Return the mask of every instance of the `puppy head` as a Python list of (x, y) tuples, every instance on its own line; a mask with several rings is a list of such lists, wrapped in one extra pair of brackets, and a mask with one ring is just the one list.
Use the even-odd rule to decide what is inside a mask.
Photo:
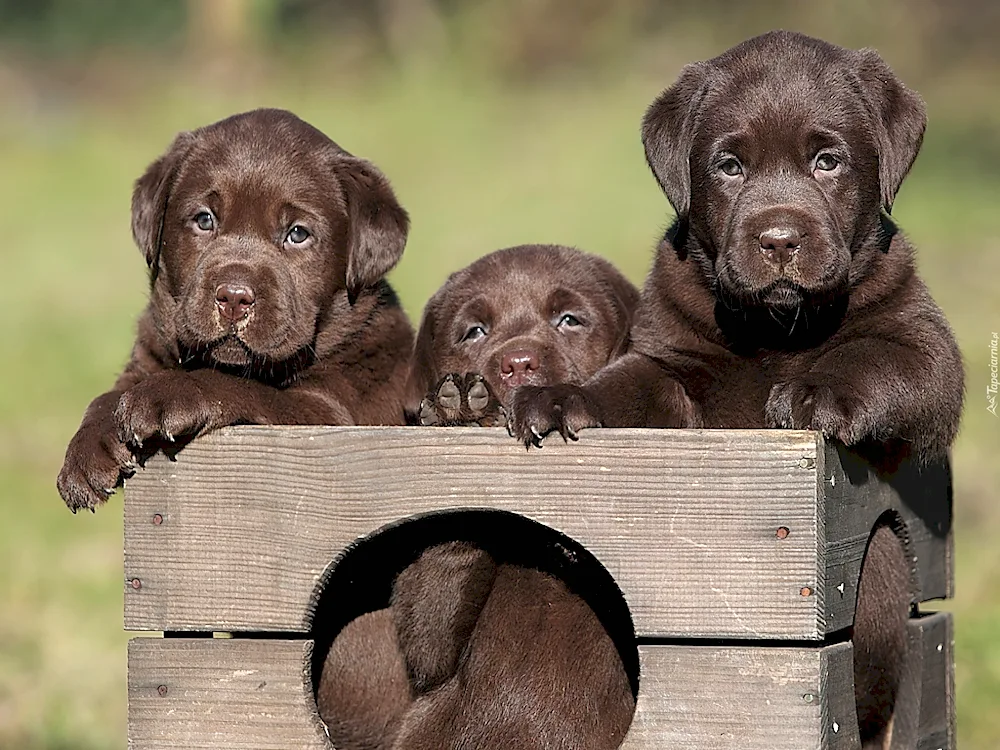
[(363, 288), (374, 284), (399, 261), (407, 237), (408, 219), (382, 173), (369, 162), (351, 156), (323, 134), (290, 113), (278, 110), (258, 110), (234, 116), (197, 130), (180, 134), (166, 153), (153, 163), (136, 183), (132, 203), (132, 232), (150, 267), (155, 299), (168, 306), (180, 347), (219, 365), (250, 369), (290, 360), (311, 349), (324, 315), (338, 296), (356, 297)]
[(678, 253), (694, 252), (717, 292), (744, 303), (786, 308), (829, 299), (847, 291), (852, 268), (862, 255), (881, 245), (882, 211), (889, 212), (897, 191), (919, 150), (926, 121), (924, 105), (918, 95), (904, 86), (873, 50), (853, 51), (795, 33), (774, 31), (743, 43), (712, 60), (685, 67), (678, 81), (650, 105), (643, 122), (642, 134), (648, 163), (678, 215)]
[(633, 311), (638, 301), (638, 291), (608, 261), (567, 247), (534, 245), (505, 249), (489, 254), (451, 277), (427, 304), (418, 336), (410, 382), (411, 400), (418, 400), (447, 373), (480, 372), (503, 403), (509, 404), (512, 390), (522, 384), (582, 383), (609, 361), (624, 352)]

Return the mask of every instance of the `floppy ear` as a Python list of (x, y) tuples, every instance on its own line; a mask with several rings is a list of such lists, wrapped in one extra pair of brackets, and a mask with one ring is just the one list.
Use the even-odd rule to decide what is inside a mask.
[(426, 304), (410, 361), (410, 365), (405, 394), (404, 408), (408, 424), (419, 424), (420, 403), (434, 384), (436, 378), (433, 355), (436, 320), (436, 308), (435, 299), (433, 296)]
[(620, 328), (616, 331), (617, 341), (609, 356), (609, 362), (625, 354), (630, 344), (630, 332), (635, 310), (639, 303), (640, 291), (630, 282), (613, 266), (602, 260), (601, 265), (607, 269), (604, 274), (617, 315)]
[(337, 159), (336, 171), (346, 199), (349, 224), (345, 284), (352, 303), (363, 288), (373, 285), (398, 263), (405, 247), (409, 226), (408, 214), (398, 202), (386, 177), (372, 164), (366, 160), (349, 156), (343, 156)]
[(920, 149), (926, 125), (926, 108), (921, 97), (902, 83), (875, 50), (866, 49), (859, 51), (860, 59), (858, 72), (867, 106), (872, 113), (879, 154), (879, 176), (882, 206), (886, 212), (890, 212), (898, 189), (913, 163)]
[(181, 132), (164, 154), (150, 165), (136, 182), (133, 190), (131, 227), (134, 240), (144, 255), (154, 281), (157, 273), (166, 207), (178, 168), (194, 142), (196, 136), (191, 132)]
[(657, 98), (647, 110), (642, 123), (642, 139), (648, 164), (679, 218), (683, 219), (689, 211), (691, 180), (689, 163), (695, 130), (695, 124), (708, 79), (709, 67), (706, 63), (694, 63), (684, 67), (677, 81)]

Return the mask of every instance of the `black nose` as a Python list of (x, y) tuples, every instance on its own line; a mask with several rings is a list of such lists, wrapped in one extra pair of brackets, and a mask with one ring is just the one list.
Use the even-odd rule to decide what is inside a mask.
[(787, 264), (799, 249), (801, 245), (801, 234), (797, 229), (785, 226), (779, 226), (768, 229), (761, 233), (759, 239), (761, 251), (768, 261), (781, 267)]
[(222, 316), (231, 321), (235, 321), (246, 315), (248, 311), (255, 301), (255, 297), (252, 288), (246, 285), (224, 283), (219, 285), (216, 290), (216, 303)]

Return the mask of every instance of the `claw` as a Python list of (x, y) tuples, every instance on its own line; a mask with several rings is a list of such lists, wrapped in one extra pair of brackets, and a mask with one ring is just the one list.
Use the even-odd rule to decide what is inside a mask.
[(538, 431), (536, 427), (532, 426), (531, 425), (530, 430), (532, 436), (531, 441), (537, 448), (541, 449), (543, 446), (542, 442), (544, 436)]
[(143, 442), (140, 438), (137, 432), (133, 431), (133, 441), (139, 448), (143, 448)]

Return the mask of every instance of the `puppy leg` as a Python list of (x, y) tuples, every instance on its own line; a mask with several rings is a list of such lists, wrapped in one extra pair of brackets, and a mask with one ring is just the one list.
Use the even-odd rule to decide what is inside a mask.
[(68, 446), (63, 464), (57, 479), (57, 488), (69, 508), (75, 513), (78, 509), (89, 508), (93, 511), (96, 506), (103, 504), (125, 477), (131, 476), (136, 467), (136, 461), (125, 442), (119, 438), (113, 413), (121, 395), (121, 391), (112, 391), (98, 397), (90, 404), (79, 428)]
[(630, 353), (601, 370), (583, 386), (565, 384), (543, 387), (524, 386), (515, 390), (512, 398), (510, 428), (511, 434), (526, 444), (539, 446), (543, 437), (550, 432), (558, 432), (566, 439), (575, 439), (581, 429), (598, 426), (619, 427), (677, 427), (692, 428), (701, 426), (700, 412), (679, 381), (654, 359), (638, 353)]
[(405, 666), (389, 609), (364, 614), (352, 621), (338, 634), (326, 658), (317, 693), (317, 700), (320, 716), (327, 725), (333, 746), (341, 750), (381, 750), (389, 747), (397, 724), (413, 701)]
[(522, 750), (569, 748), (576, 750), (612, 750), (620, 745), (632, 720), (634, 702), (628, 679), (615, 645), (591, 609), (561, 581), (536, 570), (503, 564), (499, 568), (487, 604), (482, 610), (455, 677), (436, 690), (418, 697), (401, 724), (393, 750), (440, 750), (444, 748), (518, 748)]
[(903, 543), (889, 526), (879, 526), (872, 535), (863, 565), (858, 591), (853, 637), (856, 704), (861, 738), (864, 750), (885, 750), (890, 747), (896, 702), (908, 652), (907, 624), (910, 610), (910, 565)]
[(491, 590), (496, 573), (496, 565), (487, 553), (464, 542), (449, 542), (427, 550), (398, 576), (394, 585), (390, 608), (412, 685), (419, 695), (440, 685), (454, 675), (477, 620)]

